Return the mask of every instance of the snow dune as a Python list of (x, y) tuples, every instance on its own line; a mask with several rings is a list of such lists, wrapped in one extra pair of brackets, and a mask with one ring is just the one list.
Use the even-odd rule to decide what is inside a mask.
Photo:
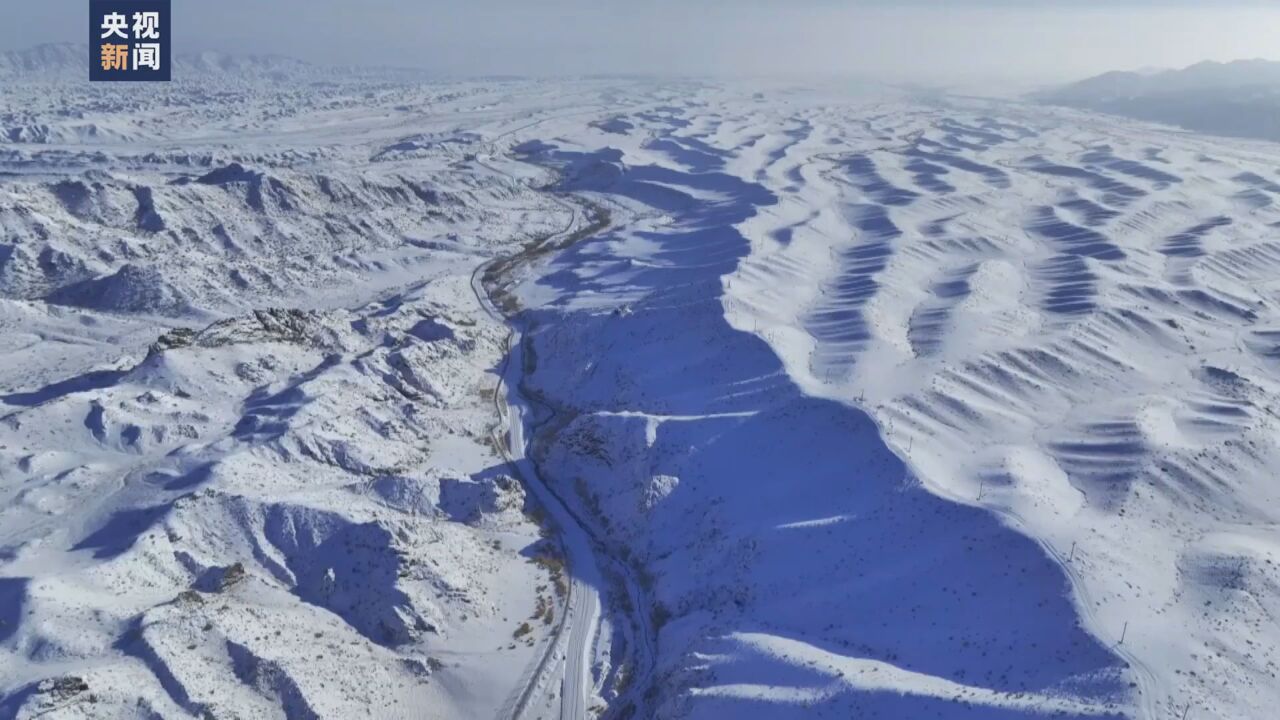
[[(608, 139), (609, 149), (562, 140), (526, 145), (532, 160), (561, 170), (566, 188), (611, 205), (617, 229), (562, 252), (527, 282), (529, 342), (537, 361), (525, 385), (555, 411), (534, 443), (543, 472), (573, 492), (625, 556), (634, 557), (652, 578), (659, 638), (657, 717), (919, 716), (994, 717), (1056, 712), (1075, 717), (1127, 715), (1137, 698), (1125, 656), (1084, 629), (1087, 618), (1074, 603), (1067, 572), (1043, 548), (976, 503), (946, 499), (920, 485), (879, 426), (847, 393), (863, 350), (884, 341), (884, 322), (910, 353), (906, 327), (912, 306), (879, 307), (878, 278), (891, 266), (903, 234), (885, 207), (908, 207), (919, 194), (895, 191), (899, 178), (833, 159), (828, 176), (806, 177), (816, 156), (829, 156), (832, 144), (807, 132), (757, 137), (743, 149), (716, 146), (731, 131), (686, 110), (687, 125), (650, 117), (637, 121), (647, 134)], [(813, 655), (776, 649), (812, 647), (852, 679), (836, 682), (812, 668)], [(1005, 270), (971, 270), (978, 293), (993, 293)], [(814, 397), (817, 381), (843, 386), (845, 403)], [(797, 369), (794, 337), (802, 331), (813, 354)], [(716, 129), (695, 143), (685, 138), (702, 125)], [(989, 302), (968, 309), (960, 297), (954, 312), (982, 312)], [(976, 182), (990, 192), (990, 172)]]
[[(1279, 698), (1273, 622), (1277, 552), (1273, 397), (1277, 370), (1270, 351), (1276, 261), (1272, 253), (1275, 150), (1269, 146), (1196, 138), (1098, 117), (1059, 124), (1051, 112), (974, 104), (941, 110), (899, 138), (965, 159), (946, 174), (950, 190), (920, 176), (913, 151), (891, 148), (872, 155), (877, 175), (903, 192), (865, 182), (872, 169), (835, 162), (798, 193), (835, 205), (826, 218), (779, 244), (774, 229), (791, 221), (762, 214), (746, 227), (754, 252), (725, 284), (730, 321), (770, 341), (806, 392), (868, 408), (891, 449), (934, 494), (995, 512), (1005, 525), (1036, 539), (1069, 573), (1082, 623), (1130, 667), (1140, 716), (1262, 717)], [(950, 116), (992, 132), (960, 134)], [(991, 168), (1001, 168), (1009, 189), (993, 188)]]
[(564, 175), (561, 187), (610, 206), (616, 229), (556, 256), (522, 288), (536, 363), (526, 385), (556, 409), (536, 442), (541, 465), (652, 578), (659, 636), (657, 717), (1027, 717), (1031, 716), (1266, 717), (1276, 701), (1276, 494), (1274, 298), (1274, 148), (1198, 137), (1102, 118), (1059, 119), (1052, 110), (963, 100), (937, 109), (800, 93), (738, 114), (731, 90), (714, 97), (628, 117), (633, 132), (579, 136), (565, 130), (519, 149)]

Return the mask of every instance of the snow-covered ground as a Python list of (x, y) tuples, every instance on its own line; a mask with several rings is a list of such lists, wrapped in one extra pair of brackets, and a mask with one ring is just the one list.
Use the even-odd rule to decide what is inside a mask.
[[(343, 108), (299, 122), (283, 88), (251, 86), (279, 108), (246, 139), (220, 121), (216, 102), (164, 125), (149, 139), (8, 144), (0, 201), (0, 344), (0, 717), (483, 717), (499, 715), (554, 635), (563, 601), (558, 542), (534, 521), (539, 514), (492, 441), (494, 384), (509, 330), (472, 296), (471, 275), (481, 261), (564, 226), (565, 208), (473, 161), (483, 134), (498, 136), (544, 112), (545, 88), (404, 86), (371, 100), (366, 82), (349, 82), (306, 93), (308, 104)], [(77, 86), (37, 83), (7, 91), (28, 93), (24, 108), (94, 94)], [(120, 124), (147, 123), (152, 107), (104, 114)], [(474, 109), (506, 100), (501, 112)]]
[(321, 73), (285, 62), (187, 60), (206, 81), (115, 93), (48, 76), (4, 85), (0, 113), (0, 555), (0, 715), (23, 717), (523, 717), (792, 718), (1268, 717), (1280, 700), (1277, 437), (1280, 150), (1064, 110), (966, 99), (919, 100), (885, 89), (630, 80), (429, 82), (399, 74)]
[(624, 119), (634, 127), (606, 141), (561, 137), (523, 147), (535, 161), (563, 169), (564, 187), (613, 207), (615, 230), (559, 255), (520, 291), (532, 310), (537, 363), (527, 383), (559, 412), (537, 444), (543, 470), (573, 490), (623, 552), (645, 567), (658, 603), (657, 714), (664, 717), (1010, 717), (1052, 712), (1073, 716), (1266, 717), (1277, 701), (1277, 569), (1275, 394), (1277, 151), (1268, 145), (1206, 139), (1133, 123), (1014, 105), (955, 101), (943, 105), (734, 88)]

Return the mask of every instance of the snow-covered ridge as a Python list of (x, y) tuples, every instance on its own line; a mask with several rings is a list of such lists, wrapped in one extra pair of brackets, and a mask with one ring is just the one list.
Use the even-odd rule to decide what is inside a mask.
[[(263, 80), (270, 81), (318, 79), (344, 73), (369, 77), (394, 73), (409, 73), (413, 71), (371, 68), (343, 67), (339, 68), (319, 67), (292, 57), (268, 54), (237, 54), (208, 50), (199, 52), (175, 52), (173, 56), (174, 69), (173, 74), (176, 80), (208, 80), (222, 77), (242, 81)], [(88, 46), (72, 43), (50, 43), (23, 49), (0, 51), (0, 76), (12, 81), (43, 82), (54, 80), (80, 80), (87, 83)]]
[[(194, 312), (253, 307), (267, 297), (280, 298), (389, 263), (405, 264), (427, 254), (428, 245), (412, 242), (432, 228), (449, 227), (451, 233), (479, 225), (483, 214), (509, 200), (509, 191), (499, 186), (485, 187), (466, 175), (456, 176), (457, 185), (417, 168), (390, 167), (383, 173), (355, 172), (340, 165), (297, 169), (199, 158), (193, 166), (172, 157), (158, 156), (141, 172), (90, 170), (80, 174), (15, 180), (0, 189), (0, 224), (11, 241), (0, 245), (0, 291), (7, 296), (96, 309), (184, 317)], [(469, 235), (471, 245), (453, 243), (460, 252), (484, 252), (483, 236)]]
[(48, 74), (55, 74), (74, 71), (77, 65), (82, 69), (87, 67), (88, 47), (71, 43), (50, 43), (17, 50), (8, 50), (0, 52), (0, 73), (10, 76), (16, 76), (20, 74), (30, 74), (34, 76)]
[(247, 146), (263, 127), (313, 140), (320, 135), (304, 133), (358, 117), (376, 124), (378, 117), (365, 112), (371, 107), (378, 107), (384, 118), (410, 115), (459, 98), (487, 94), (497, 85), (486, 82), (435, 84), (422, 71), (410, 69), (317, 66), (282, 56), (237, 55), (215, 52), (175, 53), (173, 83), (90, 83), (87, 78), (87, 48), (68, 43), (0, 53), (0, 76), (4, 101), (0, 108), (0, 145), (132, 145), (136, 150), (142, 143), (173, 139), (183, 132), (198, 132), (204, 149)]

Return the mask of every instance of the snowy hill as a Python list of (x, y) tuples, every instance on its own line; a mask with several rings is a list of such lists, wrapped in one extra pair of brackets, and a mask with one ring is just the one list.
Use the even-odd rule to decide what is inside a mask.
[[(0, 716), (9, 717), (353, 717), (418, 717), (424, 705), (445, 718), (496, 714), (556, 630), (556, 544), (544, 539), (523, 491), (489, 440), (493, 408), (488, 370), (501, 360), (505, 328), (476, 305), (469, 286), (473, 266), (507, 244), (560, 225), (554, 204), (480, 168), (459, 165), (468, 143), (447, 143), (402, 163), (369, 159), (408, 134), (397, 106), (485, 92), (475, 86), (371, 96), (367, 83), (280, 94), (247, 81), (236, 92), (272, 109), (261, 114), (235, 109), (234, 149), (217, 137), (221, 98), (195, 89), (162, 91), (170, 110), (164, 128), (148, 131), (153, 95), (103, 111), (97, 95), (60, 94), (44, 82), (13, 89), (37, 126), (55, 129), (42, 143), (17, 142), (4, 152), (0, 204), (0, 559)], [(298, 137), (288, 131), (298, 111), (332, 127)], [(67, 133), (68, 115), (119, 132)], [(143, 133), (174, 138), (159, 145), (134, 140)]]

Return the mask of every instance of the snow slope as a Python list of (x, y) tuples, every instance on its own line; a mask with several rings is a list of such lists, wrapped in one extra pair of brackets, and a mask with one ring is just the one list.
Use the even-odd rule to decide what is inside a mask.
[(538, 437), (539, 462), (651, 578), (660, 633), (654, 693), (659, 717), (1021, 717), (1026, 715), (1264, 717), (1276, 700), (1276, 568), (1273, 303), (1274, 148), (1188, 137), (1120, 121), (1017, 105), (962, 102), (933, 106), (777, 90), (765, 95), (713, 88), (664, 109), (625, 117), (633, 132), (558, 136), (522, 146), (532, 160), (563, 172), (562, 187), (611, 206), (617, 229), (558, 255), (522, 285), (536, 365), (526, 384), (556, 410)]

